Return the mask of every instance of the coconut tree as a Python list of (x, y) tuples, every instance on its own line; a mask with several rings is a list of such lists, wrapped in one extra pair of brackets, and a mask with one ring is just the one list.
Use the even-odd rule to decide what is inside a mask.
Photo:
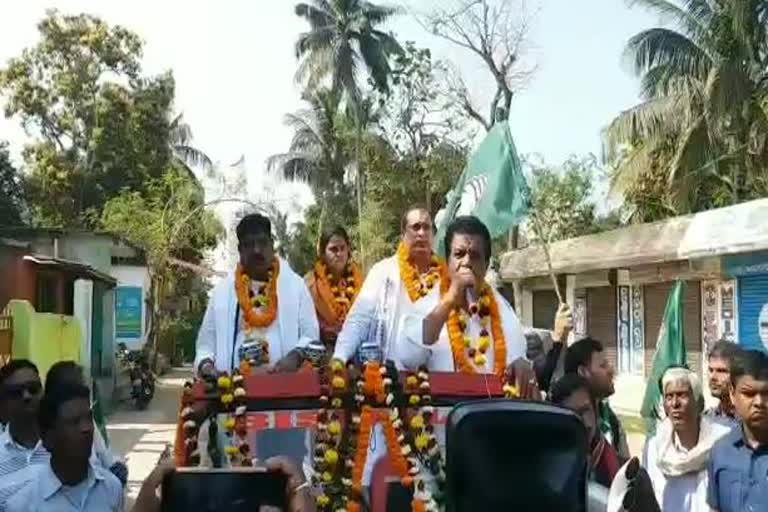
[(661, 167), (670, 192), (667, 199), (671, 210), (680, 213), (742, 201), (753, 193), (755, 184), (765, 175), (768, 158), (768, 120), (766, 113), (768, 94), (768, 39), (766, 29), (768, 0), (631, 0), (630, 5), (644, 6), (662, 15), (669, 26), (647, 29), (632, 37), (627, 44), (626, 53), (641, 81), (641, 103), (620, 114), (604, 132), (605, 153), (608, 160), (619, 161), (613, 180), (613, 191), (624, 192), (647, 178), (648, 169)]
[[(314, 0), (296, 4), (295, 13), (309, 23), (309, 30), (300, 34), (296, 44), (296, 55), (300, 62), (296, 79), (307, 84), (308, 90), (314, 90), (325, 81), (330, 81), (331, 89), (342, 93), (352, 111), (356, 113), (357, 122), (356, 153), (358, 162), (363, 129), (362, 95), (360, 84), (361, 75), (366, 72), (377, 89), (387, 92), (390, 70), (389, 57), (402, 52), (400, 46), (392, 35), (377, 28), (398, 12), (396, 8), (378, 5), (364, 0)], [(358, 168), (355, 177), (358, 216), (362, 212), (363, 172)]]
[(183, 120), (183, 114), (179, 113), (171, 122), (170, 127), (170, 136), (169, 141), (174, 159), (176, 163), (188, 169), (192, 167), (201, 167), (207, 174), (213, 170), (213, 163), (210, 157), (206, 153), (192, 145), (193, 137), (190, 126)]
[(271, 172), (278, 172), (284, 179), (306, 182), (317, 197), (323, 197), (328, 193), (339, 193), (343, 186), (348, 157), (343, 138), (344, 120), (338, 109), (340, 94), (332, 90), (322, 89), (305, 95), (308, 108), (286, 115), (284, 123), (294, 131), (288, 152), (273, 155), (267, 159), (267, 169)]

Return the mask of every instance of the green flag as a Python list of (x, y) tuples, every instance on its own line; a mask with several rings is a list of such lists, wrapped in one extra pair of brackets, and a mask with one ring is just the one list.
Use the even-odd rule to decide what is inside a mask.
[(684, 310), (683, 301), (686, 287), (684, 281), (677, 281), (669, 294), (666, 304), (662, 324), (658, 335), (655, 353), (653, 357), (651, 370), (647, 380), (646, 388), (640, 413), (646, 422), (647, 435), (655, 433), (656, 423), (659, 417), (659, 409), (661, 401), (661, 391), (659, 387), (659, 382), (664, 372), (672, 365), (686, 365), (686, 351), (683, 334), (683, 323)]
[(530, 199), (530, 192), (521, 168), (520, 162), (507, 121), (500, 121), (495, 124), (471, 157), (461, 176), (449, 197), (448, 203), (437, 222), (437, 234), (435, 240), (435, 252), (443, 257), (443, 240), (448, 224), (456, 217), (462, 215), (473, 215), (479, 218), (487, 227), (494, 238), (504, 234), (512, 226), (518, 224), (528, 211)]

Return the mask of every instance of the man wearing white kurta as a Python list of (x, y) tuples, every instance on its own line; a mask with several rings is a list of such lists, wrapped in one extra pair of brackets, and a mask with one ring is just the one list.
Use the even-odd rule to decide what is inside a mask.
[[(312, 299), (303, 279), (294, 272), (286, 261), (279, 259), (276, 288), (277, 292), (277, 310), (275, 319), (259, 333), (268, 342), (269, 367), (280, 370), (294, 369), (298, 360), (296, 351), (319, 339), (319, 328)], [(213, 291), (197, 337), (195, 366), (201, 374), (215, 370), (230, 372), (239, 366), (243, 345), (247, 343), (248, 334), (244, 324), (243, 312), (238, 302), (235, 284), (235, 274), (233, 273), (219, 283)], [(238, 245), (241, 267), (250, 278), (254, 289), (266, 284), (274, 256), (270, 219), (258, 214), (252, 214), (244, 217), (237, 226)]]
[(420, 276), (419, 286), (424, 291), (413, 301), (401, 276), (401, 259), (397, 254), (375, 264), (369, 272), (338, 336), (333, 357), (345, 362), (354, 358), (362, 348), (375, 347), (380, 350), (379, 357), (384, 361), (393, 360), (399, 369), (404, 368), (395, 357), (395, 344), (402, 336), (402, 319), (408, 315), (426, 315), (439, 301), (440, 279), (432, 280), (429, 287), (425, 281), (431, 270), (433, 226), (429, 213), (421, 208), (411, 208), (404, 216), (401, 223), (401, 246), (398, 252), (405, 250), (411, 270), (416, 270)]
[[(236, 229), (240, 259), (241, 279), (249, 282), (248, 305), (257, 314), (268, 315), (269, 305), (261, 300), (270, 287), (269, 280), (277, 273), (275, 286), (277, 305), (273, 320), (267, 326), (255, 327), (248, 325), (236, 291), (236, 274), (232, 274), (217, 285), (212, 294), (197, 338), (195, 367), (200, 374), (213, 374), (217, 371), (231, 372), (245, 359), (257, 364), (252, 371), (292, 371), (298, 368), (302, 361), (301, 349), (320, 339), (318, 323), (312, 299), (303, 279), (292, 270), (288, 263), (274, 255), (270, 220), (259, 214), (250, 214), (242, 218)], [(257, 437), (256, 455), (263, 459), (275, 455), (288, 455), (297, 462), (301, 461), (305, 453), (305, 437), (301, 431), (266, 430)], [(206, 453), (207, 438), (203, 435), (200, 440), (200, 453)], [(207, 432), (207, 428), (201, 428), (201, 432)]]
[[(449, 226), (446, 233), (447, 269), (450, 287), (426, 316), (410, 315), (403, 318), (403, 339), (397, 346), (397, 358), (405, 368), (415, 369), (424, 364), (430, 371), (447, 372), (470, 371), (474, 373), (489, 374), (498, 373), (497, 369), (503, 369), (505, 374), (513, 374), (522, 397), (537, 397), (534, 376), (528, 362), (524, 360), (525, 348), (525, 338), (519, 321), (510, 305), (503, 296), (484, 282), (490, 258), (491, 240), (489, 232), (478, 218), (465, 216), (456, 218)], [(465, 323), (460, 346), (461, 354), (455, 354), (451, 345), (447, 324), (450, 316), (453, 311), (462, 311)], [(480, 313), (470, 314), (468, 300), (476, 301), (475, 292), (469, 290), (485, 290), (485, 294), (491, 294), (498, 310), (498, 318), (494, 319), (488, 305), (481, 306)], [(505, 362), (498, 364), (495, 360), (495, 347), (498, 341), (493, 338), (493, 322), (499, 322), (504, 345)], [(479, 348), (474, 340), (478, 341), (483, 337), (488, 338), (484, 348)], [(463, 368), (456, 365), (459, 360), (463, 361)], [(486, 309), (484, 321), (482, 308)]]
[[(383, 361), (392, 360), (399, 369), (405, 368), (396, 357), (396, 346), (402, 338), (402, 319), (409, 316), (424, 317), (439, 301), (440, 284), (432, 254), (433, 226), (429, 212), (422, 208), (412, 208), (405, 212), (401, 222), (401, 245), (397, 254), (375, 264), (369, 272), (337, 338), (333, 358), (346, 362), (359, 355), (363, 360), (371, 356)], [(363, 485), (369, 486), (373, 466), (385, 453), (385, 440), (381, 426), (377, 424), (373, 431), (363, 476)], [(418, 282), (414, 281), (410, 286), (413, 294), (418, 287), (418, 293), (414, 301), (401, 276), (401, 268), (404, 264), (411, 268), (403, 269), (403, 275), (413, 275), (414, 270), (418, 275)]]

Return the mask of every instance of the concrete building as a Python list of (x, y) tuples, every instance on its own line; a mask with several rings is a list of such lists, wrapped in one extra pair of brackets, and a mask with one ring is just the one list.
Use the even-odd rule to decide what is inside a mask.
[[(689, 367), (702, 374), (709, 345), (722, 338), (737, 342), (746, 347), (768, 349), (768, 198), (734, 206), (557, 242), (550, 246), (551, 269), (562, 295), (574, 310), (575, 338), (588, 334), (602, 341), (617, 372), (617, 401), (623, 396), (628, 402), (618, 406), (633, 411), (638, 409), (654, 352), (668, 294), (675, 280), (684, 280), (687, 284), (684, 306), (684, 331)], [(553, 283), (543, 250), (538, 245), (504, 254), (501, 264), (501, 278), (515, 288), (515, 302), (524, 325), (549, 329), (558, 305)]]
[(140, 347), (146, 339), (147, 326), (145, 300), (149, 293), (149, 276), (139, 251), (109, 233), (33, 228), (0, 228), (0, 267), (9, 278), (0, 283), (0, 311), (11, 299), (29, 301), (36, 314), (50, 313), (78, 319), (80, 324), (80, 362), (97, 382), (105, 403), (109, 402), (115, 388), (115, 349), (119, 338), (134, 348)]

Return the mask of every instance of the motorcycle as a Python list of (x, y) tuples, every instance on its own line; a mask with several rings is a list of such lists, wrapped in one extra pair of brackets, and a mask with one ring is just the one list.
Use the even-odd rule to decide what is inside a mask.
[(127, 363), (131, 385), (131, 397), (137, 409), (141, 410), (145, 409), (154, 396), (155, 388), (155, 379), (154, 375), (151, 371), (146, 356), (143, 351), (130, 351), (125, 358)]

